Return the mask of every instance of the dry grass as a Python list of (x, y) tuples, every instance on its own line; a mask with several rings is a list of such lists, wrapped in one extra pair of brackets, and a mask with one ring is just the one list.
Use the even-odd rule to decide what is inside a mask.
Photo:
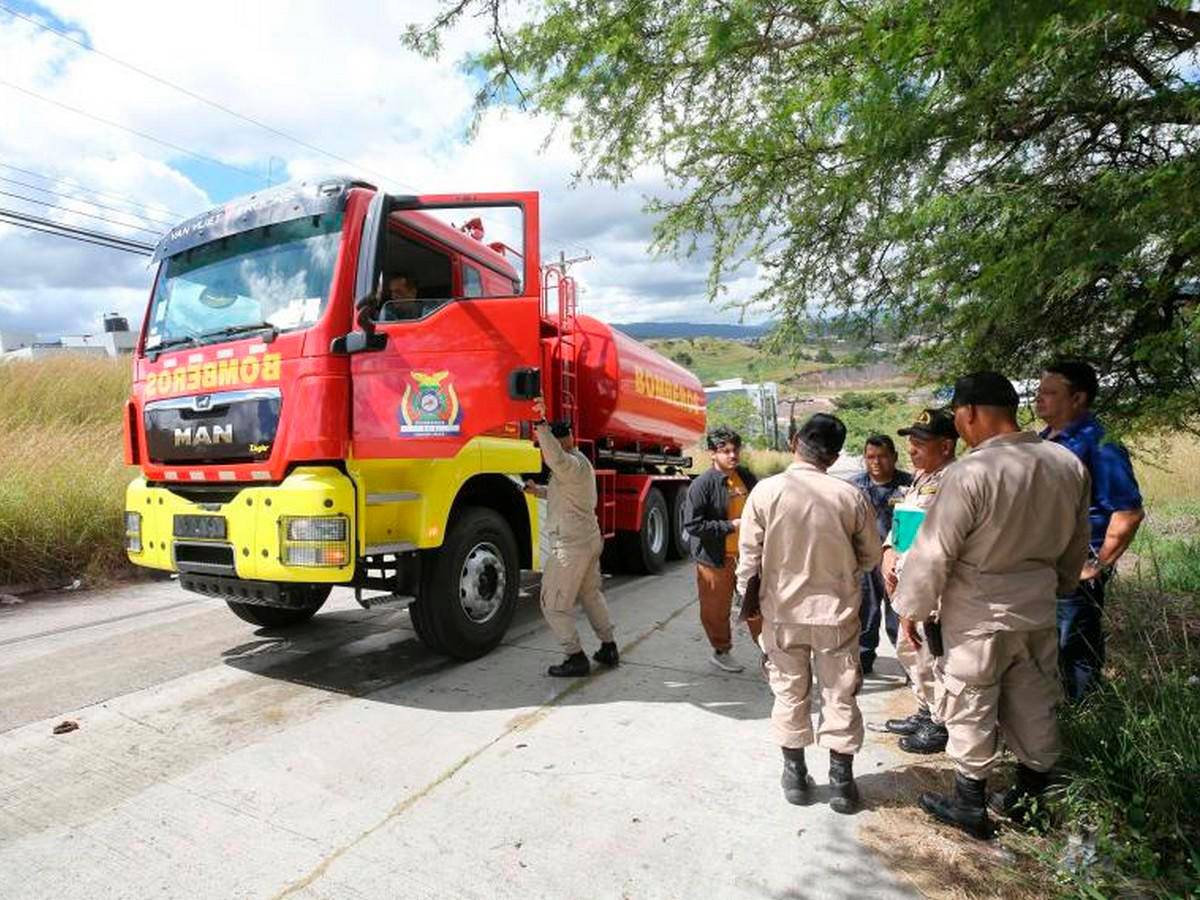
[(937, 757), (938, 762), (918, 764), (858, 778), (868, 808), (876, 813), (859, 828), (858, 839), (887, 865), (888, 869), (910, 883), (923, 896), (940, 900), (1000, 900), (1033, 900), (1057, 894), (1045, 871), (1026, 855), (1015, 855), (1001, 843), (976, 841), (951, 828), (934, 823), (917, 805), (917, 798), (922, 791), (949, 792), (952, 788), (953, 773), (944, 757)]
[(132, 571), (122, 548), (124, 488), (135, 472), (123, 466), (121, 444), (121, 415), (129, 387), (129, 360), (66, 356), (0, 365), (0, 423), (7, 435), (0, 450), (0, 585), (54, 586), (81, 577), (95, 583)]
[(1200, 438), (1187, 434), (1175, 434), (1167, 437), (1145, 442), (1134, 447), (1136, 472), (1147, 508), (1152, 509), (1159, 505), (1169, 507), (1184, 501), (1200, 502)]

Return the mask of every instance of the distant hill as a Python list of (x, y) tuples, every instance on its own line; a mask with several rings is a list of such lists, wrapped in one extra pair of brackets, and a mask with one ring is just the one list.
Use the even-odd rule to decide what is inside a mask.
[(731, 340), (750, 340), (763, 337), (773, 329), (775, 323), (766, 323), (758, 325), (735, 325), (719, 323), (671, 322), (635, 322), (631, 323), (613, 323), (613, 327), (638, 340), (680, 338), (713, 337)]

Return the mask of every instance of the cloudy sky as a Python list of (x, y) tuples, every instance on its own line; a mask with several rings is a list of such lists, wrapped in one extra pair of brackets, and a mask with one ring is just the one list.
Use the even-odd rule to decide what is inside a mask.
[[(704, 300), (705, 260), (654, 259), (646, 252), (652, 222), (641, 211), (645, 196), (663, 188), (654, 171), (619, 189), (594, 185), (570, 186), (576, 161), (561, 139), (544, 146), (550, 124), (516, 112), (490, 113), (474, 140), (465, 138), (475, 85), (460, 64), (465, 52), (487, 40), (481, 23), (468, 21), (452, 35), (439, 62), (425, 61), (400, 48), (398, 36), (409, 21), (425, 21), (435, 4), (422, 0), (347, 3), (213, 0), (202, 4), (90, 0), (0, 1), (0, 208), (152, 243), (161, 229), (212, 206), (265, 185), (316, 173), (349, 172), (403, 191), (446, 192), (535, 189), (543, 195), (543, 253), (591, 254), (594, 260), (577, 267), (584, 310), (614, 321), (737, 321), (737, 313), (711, 306)], [(152, 274), (143, 257), (0, 224), (0, 328), (48, 334), (98, 330), (101, 313), (114, 309), (139, 322)], [(747, 297), (754, 286), (750, 278), (728, 284), (730, 298)]]

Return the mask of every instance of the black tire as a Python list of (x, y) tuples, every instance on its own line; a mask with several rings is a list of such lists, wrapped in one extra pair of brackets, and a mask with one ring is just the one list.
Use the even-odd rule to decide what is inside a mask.
[(332, 586), (327, 584), (313, 584), (309, 585), (289, 585), (287, 589), (294, 594), (300, 595), (305, 603), (301, 606), (290, 608), (266, 606), (227, 600), (227, 605), (236, 616), (244, 621), (260, 627), (286, 627), (301, 624), (310, 620), (328, 599)]
[(431, 556), (426, 567), (420, 598), (409, 607), (417, 637), (432, 650), (461, 660), (477, 659), (493, 649), (502, 641), (515, 613), (520, 583), (519, 557), (516, 540), (506, 520), (494, 510), (480, 507), (468, 507), (462, 511), (448, 531), (442, 548)]
[(621, 532), (622, 553), (632, 571), (644, 574), (656, 574), (664, 568), (667, 555), (667, 548), (671, 541), (671, 524), (666, 500), (658, 488), (652, 487), (648, 492), (644, 506), (639, 530), (635, 532)]
[(683, 529), (684, 517), (688, 487), (690, 483), (680, 483), (671, 496), (670, 511), (670, 539), (667, 545), (667, 558), (673, 560), (685, 559), (689, 557), (690, 553), (689, 543)]

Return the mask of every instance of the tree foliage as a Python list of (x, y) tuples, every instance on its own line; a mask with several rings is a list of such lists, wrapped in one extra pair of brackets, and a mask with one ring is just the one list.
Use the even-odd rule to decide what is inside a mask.
[(933, 378), (991, 365), (1017, 378), (1032, 375), (1049, 355), (1068, 354), (1089, 358), (1107, 375), (1102, 404), (1121, 428), (1179, 427), (1195, 420), (1200, 365), (1199, 250), (1200, 15), (1188, 3), (1145, 0), (881, 0), (548, 0), (514, 8), (499, 0), (454, 0), (437, 20), (408, 30), (406, 43), (426, 53), (438, 52), (438, 36), (462, 16), (482, 16), (492, 33), (492, 48), (471, 61), (486, 77), (479, 104), (528, 104), (564, 123), (580, 155), (582, 176), (620, 183), (645, 164), (666, 171), (673, 190), (655, 201), (657, 249), (684, 254), (711, 249), (710, 292), (718, 295), (722, 277), (746, 261), (761, 266), (768, 279), (754, 301), (774, 309), (784, 341), (797, 337), (810, 311), (833, 312), (868, 336), (881, 326), (906, 336), (912, 365)]

